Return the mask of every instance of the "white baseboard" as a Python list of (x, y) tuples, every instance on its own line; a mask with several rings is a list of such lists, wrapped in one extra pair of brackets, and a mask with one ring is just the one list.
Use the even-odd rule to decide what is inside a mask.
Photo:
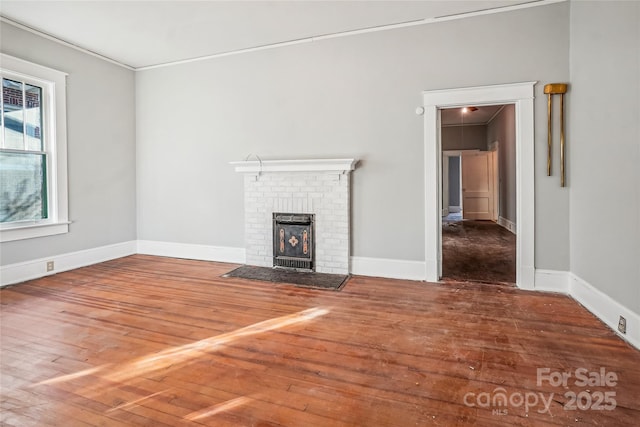
[[(125, 242), (8, 265), (0, 267), (0, 287), (17, 283), (138, 253), (162, 256), (244, 264), (245, 260), (245, 248), (223, 247), (141, 240)], [(537, 269), (535, 273), (535, 283), (533, 290), (565, 293), (571, 296), (617, 333), (622, 338), (640, 350), (640, 316), (571, 272)], [(404, 260), (361, 257), (351, 257), (351, 274), (409, 280), (425, 280), (425, 262)], [(625, 317), (627, 324), (627, 334), (621, 334), (617, 329), (619, 316)], [(54, 271), (46, 272), (46, 263), (54, 261), (55, 267)]]
[[(634, 312), (613, 299), (571, 272), (550, 270), (536, 269), (535, 274), (535, 291), (543, 291), (564, 293), (570, 296), (606, 324), (619, 336), (640, 350), (640, 314)], [(625, 317), (627, 331), (625, 335), (617, 330), (619, 316)]]
[(514, 234), (516, 234), (516, 224), (510, 220), (507, 219), (501, 216), (499, 216), (497, 223), (501, 226)]
[(138, 240), (137, 249), (137, 253), (142, 254), (180, 258), (199, 260), (223, 262), (244, 264), (246, 260), (245, 252), (245, 248), (211, 246), (207, 245), (176, 243), (144, 240)]
[(412, 261), (392, 259), (388, 259), (361, 257), (357, 257), (351, 256), (351, 274), (378, 277), (412, 280), (425, 280), (425, 262), (421, 261)]
[(535, 269), (535, 283), (534, 290), (539, 291), (555, 292), (567, 294), (569, 293), (569, 272), (563, 271)]
[[(610, 297), (573, 273), (569, 273), (569, 294), (576, 300), (611, 328), (622, 338), (640, 350), (640, 314), (634, 312)], [(617, 328), (620, 315), (626, 318), (626, 334), (620, 333)]]
[[(110, 260), (134, 254), (136, 253), (136, 241), (129, 241), (120, 243), (68, 253), (2, 266), (0, 268), (0, 286), (4, 286), (38, 278)], [(47, 272), (46, 266), (49, 261), (54, 261), (54, 270)]]
[(518, 288), (525, 290), (535, 290), (536, 269), (531, 265), (521, 265), (519, 269), (516, 273), (517, 277), (517, 284)]

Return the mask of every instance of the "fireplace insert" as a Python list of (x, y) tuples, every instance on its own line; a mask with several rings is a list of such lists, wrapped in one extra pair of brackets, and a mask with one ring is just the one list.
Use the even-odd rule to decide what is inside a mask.
[(273, 265), (277, 267), (296, 270), (309, 271), (315, 271), (314, 258), (314, 244), (315, 240), (314, 231), (314, 214), (290, 213), (273, 213)]

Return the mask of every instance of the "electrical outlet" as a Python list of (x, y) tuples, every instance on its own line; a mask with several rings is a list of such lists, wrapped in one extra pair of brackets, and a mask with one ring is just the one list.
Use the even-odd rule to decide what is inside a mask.
[(622, 333), (622, 334), (626, 334), (626, 319), (622, 316), (620, 316), (619, 319), (618, 327), (618, 331)]
[(49, 272), (54, 270), (54, 261), (48, 261), (46, 264), (46, 268), (47, 272)]

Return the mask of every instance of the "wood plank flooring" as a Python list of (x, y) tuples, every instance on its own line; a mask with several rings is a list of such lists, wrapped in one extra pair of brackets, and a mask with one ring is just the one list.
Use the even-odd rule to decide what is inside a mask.
[(442, 268), (443, 280), (487, 282), (510, 284), (516, 284), (516, 236), (504, 228), (491, 221), (463, 220), (465, 221), (447, 221), (442, 224)]
[[(306, 289), (286, 285), (219, 277), (236, 265), (136, 255), (50, 276), (0, 290), (1, 306), (1, 407), (0, 424), (8, 426), (345, 426), (518, 426), (551, 425), (637, 426), (640, 414), (640, 354), (572, 299), (562, 295), (525, 292), (509, 286), (466, 283), (435, 284), (353, 276), (341, 292)], [(617, 375), (616, 385), (580, 385), (575, 370), (583, 368), (586, 373), (605, 371)], [(566, 387), (537, 379), (537, 368), (548, 368), (549, 375), (571, 374)], [(499, 406), (501, 393), (507, 404)]]

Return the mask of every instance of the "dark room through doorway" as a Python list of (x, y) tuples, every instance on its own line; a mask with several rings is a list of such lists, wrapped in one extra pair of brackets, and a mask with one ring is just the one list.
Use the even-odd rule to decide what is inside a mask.
[(473, 106), (445, 109), (441, 111), (442, 157), (442, 281), (469, 281), (512, 284), (516, 282), (515, 187), (515, 128), (514, 105)]

